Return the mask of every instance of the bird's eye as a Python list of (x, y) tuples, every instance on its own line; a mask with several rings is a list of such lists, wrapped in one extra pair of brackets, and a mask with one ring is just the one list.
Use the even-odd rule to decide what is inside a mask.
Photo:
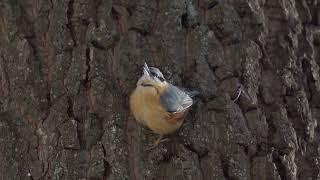
[(158, 79), (162, 82), (164, 82), (166, 80), (162, 77), (158, 77)]

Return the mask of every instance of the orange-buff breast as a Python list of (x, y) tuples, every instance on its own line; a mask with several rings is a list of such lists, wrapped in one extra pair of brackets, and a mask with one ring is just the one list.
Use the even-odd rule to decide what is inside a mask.
[(138, 86), (135, 90), (130, 97), (130, 107), (133, 114), (137, 122), (138, 122), (146, 126), (156, 133), (162, 135), (170, 134), (177, 130), (182, 124), (183, 120), (183, 113), (177, 114), (171, 114), (166, 111), (162, 106), (160, 102), (160, 97), (161, 89), (160, 91), (153, 87), (146, 88), (144, 87)]

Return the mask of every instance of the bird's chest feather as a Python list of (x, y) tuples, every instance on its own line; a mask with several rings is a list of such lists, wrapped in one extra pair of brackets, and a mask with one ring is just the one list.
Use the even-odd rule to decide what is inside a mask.
[(152, 89), (146, 89), (150, 91), (136, 89), (130, 98), (130, 106), (134, 116), (138, 122), (143, 124), (148, 127), (155, 132), (159, 134), (168, 134), (174, 131), (181, 126), (183, 117), (183, 113), (169, 113), (161, 106), (159, 98)]

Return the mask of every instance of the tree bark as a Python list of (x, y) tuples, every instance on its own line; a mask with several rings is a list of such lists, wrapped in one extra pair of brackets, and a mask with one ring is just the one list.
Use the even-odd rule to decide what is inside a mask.
[[(247, 180), (315, 180), (320, 178), (319, 134), (320, 130), (317, 125), (320, 121), (320, 80), (319, 75), (320, 55), (320, 2), (316, 0), (161, 0), (18, 0), (0, 0), (0, 179), (120, 179), (140, 180), (144, 179)], [(158, 137), (147, 129), (136, 123), (129, 110), (128, 99), (141, 73), (143, 62), (161, 69), (169, 81), (178, 86), (198, 89), (201, 94), (195, 101), (180, 130), (169, 136), (170, 140), (151, 150), (149, 145)], [(242, 93), (237, 101), (233, 101), (240, 89)]]

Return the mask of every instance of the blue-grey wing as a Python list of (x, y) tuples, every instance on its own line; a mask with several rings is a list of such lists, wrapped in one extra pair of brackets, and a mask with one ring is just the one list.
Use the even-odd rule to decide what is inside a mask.
[(189, 95), (177, 87), (170, 84), (169, 84), (167, 89), (165, 91), (160, 97), (160, 102), (165, 109), (169, 112), (181, 112), (185, 110), (190, 107), (193, 103), (193, 101)]

